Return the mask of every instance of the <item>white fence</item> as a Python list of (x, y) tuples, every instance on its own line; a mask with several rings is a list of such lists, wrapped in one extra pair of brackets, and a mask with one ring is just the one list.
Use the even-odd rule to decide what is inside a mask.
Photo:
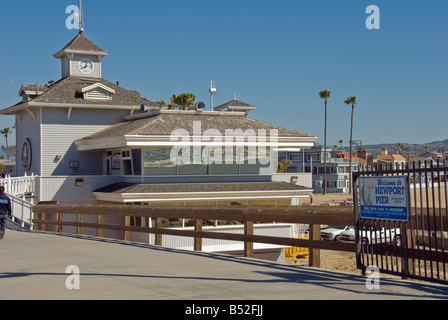
[[(298, 225), (278, 223), (279, 224), (254, 224), (254, 234), (258, 235), (289, 238), (296, 237), (299, 235)], [(206, 252), (240, 251), (244, 249), (244, 244), (239, 241), (203, 238), (202, 250)], [(194, 239), (190, 237), (173, 236), (169, 235), (164, 235), (162, 239), (162, 246), (172, 248), (187, 250), (193, 250), (193, 243)], [(239, 234), (244, 234), (244, 225), (228, 225), (230, 226), (207, 227), (202, 228), (204, 232), (232, 233)], [(279, 249), (285, 247), (277, 245), (258, 243), (254, 243), (254, 249)], [(151, 233), (149, 241), (150, 245), (155, 243), (155, 236)], [(193, 227), (188, 227), (184, 228), (175, 228), (178, 230), (184, 230), (193, 229)]]
[(33, 212), (32, 214), (32, 208), (34, 204), (26, 200), (7, 193), (11, 200), (12, 214), (13, 218), (11, 219), (22, 227), (26, 229), (32, 229), (33, 226), (32, 221)]
[(10, 177), (8, 174), (4, 179), (0, 179), (0, 186), (5, 186), (5, 192), (12, 195), (16, 196), (27, 195), (27, 194), (34, 195), (36, 191), (36, 180), (37, 176), (31, 175), (32, 176), (16, 177)]

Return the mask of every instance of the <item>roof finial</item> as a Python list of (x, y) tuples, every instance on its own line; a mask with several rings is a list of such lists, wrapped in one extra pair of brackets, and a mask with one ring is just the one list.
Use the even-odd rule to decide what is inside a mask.
[(79, 26), (79, 32), (82, 33), (84, 32), (82, 17), (82, 0), (79, 0), (79, 14), (78, 18)]
[(234, 94), (233, 99), (235, 102), (236, 98), (236, 94)]

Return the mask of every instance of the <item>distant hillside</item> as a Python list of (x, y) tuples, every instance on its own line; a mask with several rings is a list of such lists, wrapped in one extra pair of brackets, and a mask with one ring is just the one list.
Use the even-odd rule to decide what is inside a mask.
[[(440, 150), (444, 150), (442, 152), (448, 153), (448, 139), (441, 141), (436, 141), (428, 143), (421, 144), (397, 143), (386, 144), (366, 145), (362, 146), (370, 153), (375, 154), (380, 154), (381, 150), (386, 149), (390, 153), (399, 153), (405, 155), (409, 154), (414, 155), (419, 155), (424, 153), (427, 151), (440, 152)], [(354, 145), (354, 151), (359, 147)], [(349, 148), (345, 147), (344, 150), (348, 151)]]

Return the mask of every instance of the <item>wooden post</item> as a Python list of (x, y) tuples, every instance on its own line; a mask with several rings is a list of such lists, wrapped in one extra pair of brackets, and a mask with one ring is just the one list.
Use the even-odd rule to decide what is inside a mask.
[[(155, 234), (155, 245), (162, 246), (162, 234)], [(163, 219), (161, 218), (156, 218), (156, 228), (158, 229), (162, 229), (163, 223)]]
[(41, 230), (44, 231), (46, 231), (46, 226), (45, 222), (46, 218), (46, 213), (42, 213), (41, 216), (42, 221), (43, 221), (41, 226)]
[[(77, 214), (77, 221), (78, 223), (82, 223), (82, 214)], [(77, 233), (78, 235), (82, 234), (82, 228), (81, 226), (77, 226)]]
[[(97, 218), (97, 224), (102, 225), (103, 223), (103, 215), (98, 215)], [(103, 237), (103, 229), (98, 227), (97, 230), (97, 236), (99, 237)]]
[[(401, 242), (400, 247), (406, 249), (402, 251), (402, 262), (401, 260), (402, 268), (402, 272), (405, 274), (412, 274), (414, 273), (415, 261), (407, 253), (412, 251), (407, 249), (414, 249), (414, 243), (416, 235), (415, 229), (413, 230), (407, 227), (407, 222), (400, 222), (400, 228), (401, 232), (400, 234), (401, 238)], [(412, 263), (412, 273), (410, 267), (410, 263)], [(403, 280), (407, 278), (403, 275)]]
[[(33, 230), (38, 230), (38, 224), (39, 223), (35, 222), (33, 224)], [(34, 216), (33, 214), (34, 219), (38, 220), (39, 218), (39, 213), (37, 213), (33, 212)]]
[[(130, 231), (126, 230), (124, 232), (124, 240), (126, 241), (130, 241)], [(131, 217), (129, 216), (125, 216), (125, 226), (130, 226)]]
[[(253, 242), (244, 241), (244, 253), (245, 257), (253, 257), (254, 253), (253, 244)], [(245, 235), (253, 235), (254, 228), (254, 224), (253, 221), (245, 221), (244, 224), (244, 231)]]
[[(194, 240), (194, 251), (202, 251), (202, 238), (198, 237), (195, 237)], [(202, 231), (203, 224), (203, 220), (201, 219), (195, 219), (195, 222), (194, 227), (195, 231)]]
[[(320, 249), (315, 249), (311, 247), (309, 249), (309, 266), (314, 267), (320, 267)], [(312, 224), (310, 224), (310, 240), (320, 240), (320, 225)]]
[[(61, 222), (62, 224), (63, 220), (63, 214), (61, 213), (56, 214), (58, 215), (58, 222)], [(63, 232), (63, 227), (62, 225), (58, 225), (58, 232), (61, 233)]]

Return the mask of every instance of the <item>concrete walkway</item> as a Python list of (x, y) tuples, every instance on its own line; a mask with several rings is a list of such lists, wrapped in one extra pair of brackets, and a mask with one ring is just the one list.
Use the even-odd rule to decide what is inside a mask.
[[(379, 291), (366, 289), (366, 278), (359, 275), (324, 270), (294, 265), (288, 265), (226, 255), (193, 252), (169, 249), (142, 244), (83, 236), (65, 235), (37, 232), (24, 232), (7, 230), (5, 239), (0, 240), (0, 299), (153, 299), (171, 300), (175, 299), (204, 300), (275, 300), (346, 299), (448, 299), (448, 286), (390, 279), (381, 279)], [(76, 265), (80, 270), (79, 289), (68, 290), (66, 286), (67, 279), (71, 280), (73, 276), (67, 266)]]

